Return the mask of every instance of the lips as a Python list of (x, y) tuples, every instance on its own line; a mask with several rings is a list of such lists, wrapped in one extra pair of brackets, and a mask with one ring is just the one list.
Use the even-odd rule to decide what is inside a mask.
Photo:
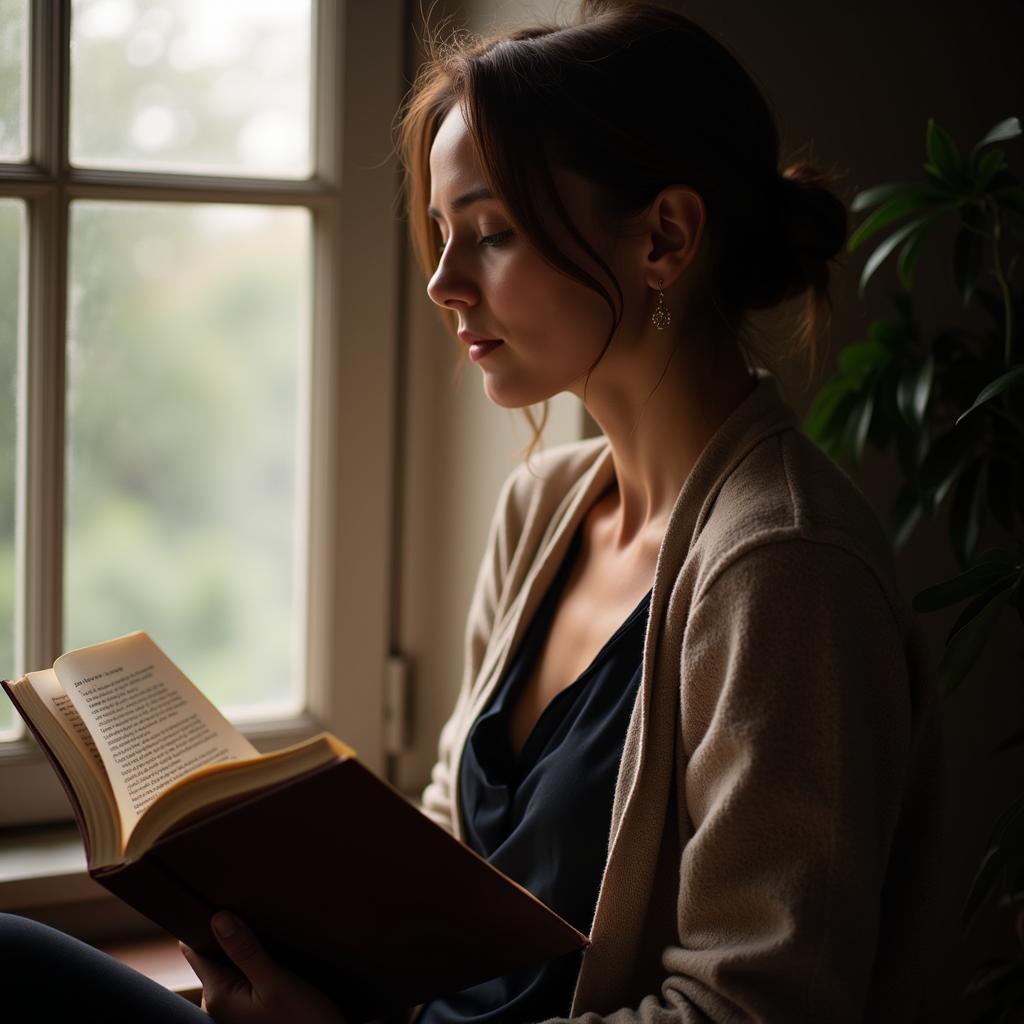
[(500, 348), (503, 343), (500, 339), (496, 339), (471, 343), (469, 349), (469, 356), (472, 361), (478, 361), (483, 358), (496, 349)]
[(475, 362), (482, 359), (502, 345), (503, 339), (489, 338), (464, 329), (458, 332), (459, 338), (469, 345), (469, 358)]
[(458, 337), (466, 343), (471, 345), (477, 343), (498, 341), (502, 340), (477, 334), (466, 329), (458, 330)]

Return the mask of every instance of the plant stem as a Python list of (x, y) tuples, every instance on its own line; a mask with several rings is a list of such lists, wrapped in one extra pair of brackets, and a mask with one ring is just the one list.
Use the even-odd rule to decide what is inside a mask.
[(999, 216), (998, 207), (994, 207), (993, 212), (994, 223), (993, 242), (995, 273), (1002, 295), (1005, 307), (1005, 363), (1007, 370), (1011, 369), (1013, 354), (1012, 348), (1013, 326), (1012, 303), (1008, 284), (1003, 272), (1000, 253), (1001, 225)]

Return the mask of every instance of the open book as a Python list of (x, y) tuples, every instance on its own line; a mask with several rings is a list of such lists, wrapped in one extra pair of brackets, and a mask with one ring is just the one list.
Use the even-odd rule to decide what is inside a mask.
[(586, 946), (589, 940), (521, 887), (431, 821), (390, 786), (361, 765), (351, 749), (327, 732), (279, 751), (260, 755), (143, 631), (61, 655), (52, 667), (2, 684), (62, 779), (83, 837), (90, 876), (199, 952), (223, 958), (208, 922), (216, 909), (232, 909), (250, 924), (276, 958), (332, 995), (352, 1020), (372, 1018)]

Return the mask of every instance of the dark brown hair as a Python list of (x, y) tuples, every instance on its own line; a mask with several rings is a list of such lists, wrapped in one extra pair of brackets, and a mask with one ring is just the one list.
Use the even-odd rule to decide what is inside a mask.
[[(564, 26), (541, 24), (481, 38), (425, 32), (426, 59), (396, 119), (397, 144), (405, 175), (407, 210), (415, 252), (428, 277), (436, 270), (441, 239), (437, 224), (428, 216), (430, 148), (443, 118), (456, 102), (462, 107), (487, 184), (504, 203), (514, 226), (553, 266), (592, 289), (610, 306), (611, 329), (591, 372), (605, 353), (622, 317), (622, 291), (612, 271), (574, 225), (559, 196), (550, 167), (559, 165), (597, 184), (610, 214), (623, 219), (642, 212), (665, 186), (682, 183), (698, 192), (704, 200), (711, 251), (711, 279), (702, 314), (710, 313), (724, 335), (735, 339), (750, 363), (752, 353), (766, 363), (765, 353), (755, 346), (748, 314), (803, 295), (805, 299), (794, 347), (808, 352), (813, 374), (819, 326), (826, 305), (831, 316), (828, 262), (842, 249), (848, 230), (844, 203), (829, 187), (839, 176), (799, 160), (778, 171), (778, 131), (772, 111), (750, 75), (723, 45), (684, 15), (651, 4), (626, 0), (582, 0), (574, 23)], [(554, 242), (539, 208), (553, 209), (564, 227), (595, 263), (591, 270), (570, 259)], [(524, 409), (534, 431), (531, 453), (547, 418), (546, 403), (540, 420)]]

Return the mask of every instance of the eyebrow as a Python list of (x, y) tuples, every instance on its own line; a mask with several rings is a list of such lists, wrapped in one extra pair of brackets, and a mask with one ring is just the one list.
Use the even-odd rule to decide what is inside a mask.
[[(481, 187), (465, 193), (453, 200), (450, 207), (453, 212), (457, 212), (478, 201), (495, 198), (489, 188)], [(427, 211), (428, 215), (435, 220), (440, 219), (442, 215), (438, 209), (432, 206), (428, 206)]]

